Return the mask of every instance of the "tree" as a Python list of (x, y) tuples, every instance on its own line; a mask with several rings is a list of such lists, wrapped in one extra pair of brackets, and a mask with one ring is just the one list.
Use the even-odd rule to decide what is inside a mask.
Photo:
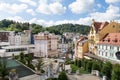
[(32, 56), (33, 55), (29, 54), (25, 57), (26, 63), (27, 61), (27, 66), (33, 69), (35, 69), (35, 68), (32, 63)]
[(112, 80), (120, 80), (120, 65), (119, 64), (115, 64), (113, 67), (112, 74)]
[(6, 65), (6, 64), (1, 58), (0, 56), (0, 75), (2, 78), (2, 80), (5, 80), (5, 76), (8, 75), (8, 71)]
[(92, 68), (92, 61), (88, 61), (86, 65), (86, 70), (89, 72), (91, 72)]
[(60, 73), (58, 77), (58, 80), (69, 80), (65, 72), (63, 71), (61, 72)]
[(107, 78), (111, 79), (112, 69), (112, 64), (110, 62), (106, 62), (103, 66), (102, 70), (102, 74), (106, 76), (107, 76)]
[(84, 69), (85, 71), (87, 67), (86, 67), (89, 60), (85, 59), (83, 59), (82, 62), (82, 66)]
[(77, 65), (79, 67), (81, 67), (81, 60), (79, 58)]
[(92, 70), (96, 70), (100, 71), (100, 67), (98, 63), (95, 61), (94, 61), (92, 65)]
[(20, 62), (23, 62), (21, 63), (26, 64), (25, 57), (24, 53), (22, 51), (19, 56), (20, 58)]
[(30, 65), (32, 61), (32, 55), (29, 54), (26, 58), (27, 64), (28, 65)]
[(42, 65), (44, 64), (42, 58), (41, 58), (39, 59), (38, 60), (38, 64), (36, 64), (37, 70), (42, 70)]
[(78, 61), (79, 60), (75, 59), (75, 63), (73, 63), (77, 66)]

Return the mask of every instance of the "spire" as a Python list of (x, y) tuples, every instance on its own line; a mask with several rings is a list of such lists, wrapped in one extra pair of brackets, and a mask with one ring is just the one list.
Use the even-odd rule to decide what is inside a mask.
[(91, 24), (92, 22), (92, 26), (93, 25), (95, 21), (93, 18)]

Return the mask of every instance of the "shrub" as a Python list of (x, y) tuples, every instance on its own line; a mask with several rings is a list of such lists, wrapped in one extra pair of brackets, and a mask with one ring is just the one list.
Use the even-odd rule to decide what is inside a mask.
[(96, 70), (100, 71), (100, 66), (95, 60), (92, 65), (92, 70)]
[(79, 67), (81, 67), (81, 60), (79, 58), (77, 65)]
[(112, 80), (120, 80), (120, 65), (119, 64), (115, 64), (113, 67), (112, 74)]
[(15, 59), (19, 59), (19, 55), (17, 55), (16, 54)]
[(102, 74), (106, 76), (107, 76), (107, 78), (111, 79), (112, 69), (112, 64), (110, 62), (106, 62), (103, 66), (102, 70)]
[(35, 68), (33, 64), (28, 64), (27, 66), (34, 70), (35, 70)]
[(69, 80), (65, 72), (63, 71), (61, 72), (60, 73), (58, 77), (58, 80)]
[(45, 79), (48, 80), (59, 80), (56, 78), (47, 78), (49, 79)]

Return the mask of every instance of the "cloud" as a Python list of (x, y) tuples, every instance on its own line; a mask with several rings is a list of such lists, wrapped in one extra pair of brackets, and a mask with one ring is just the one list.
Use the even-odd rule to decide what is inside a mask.
[(1, 11), (12, 14), (16, 14), (21, 12), (25, 10), (25, 8), (26, 10), (28, 6), (25, 4), (14, 4), (4, 3), (0, 3), (0, 11)]
[(61, 14), (65, 12), (66, 11), (66, 7), (63, 6), (60, 2), (56, 2), (50, 3), (48, 4), (46, 0), (45, 0), (41, 3), (40, 4), (36, 10), (38, 13), (47, 14), (45, 15), (57, 14)]
[(26, 3), (32, 6), (36, 6), (37, 4), (37, 3), (31, 0), (18, 0), (21, 2)]
[(56, 21), (50, 20), (51, 21), (46, 21), (42, 19), (40, 19), (34, 18), (29, 21), (32, 23), (37, 23), (45, 26), (49, 26), (61, 24), (68, 23), (79, 24), (90, 25), (91, 24), (91, 20), (94, 19), (97, 21), (103, 21), (101, 22), (105, 21), (109, 21), (108, 22), (111, 20), (114, 20), (120, 22), (119, 17), (120, 17), (120, 13), (119, 15), (120, 11), (119, 7), (111, 5), (109, 5), (105, 12), (95, 12), (91, 13), (87, 16), (83, 18), (79, 18), (78, 20), (60, 20)]
[(109, 5), (109, 6), (105, 12), (99, 12), (91, 13), (90, 16), (95, 19), (100, 21), (104, 21), (117, 20), (118, 20), (120, 16), (119, 12), (120, 14), (120, 10), (119, 7), (111, 5)]
[(70, 10), (74, 13), (79, 14), (91, 11), (91, 9), (92, 9), (94, 4), (94, 0), (76, 0), (76, 1), (70, 4), (69, 6)]
[(90, 25), (90, 21), (93, 20), (89, 17), (85, 17), (87, 18), (81, 18), (78, 20), (60, 20), (56, 21), (50, 20), (51, 21), (46, 21), (42, 19), (33, 18), (28, 22), (32, 23), (36, 23), (44, 26), (47, 27), (54, 25), (64, 24), (67, 23), (80, 24)]
[(106, 3), (116, 3), (120, 2), (120, 0), (105, 0)]
[(19, 16), (11, 16), (13, 17), (8, 17), (5, 19), (12, 20), (20, 22), (28, 22), (21, 17)]
[(36, 15), (35, 11), (32, 10), (34, 9), (28, 9), (25, 11), (33, 16), (35, 16)]

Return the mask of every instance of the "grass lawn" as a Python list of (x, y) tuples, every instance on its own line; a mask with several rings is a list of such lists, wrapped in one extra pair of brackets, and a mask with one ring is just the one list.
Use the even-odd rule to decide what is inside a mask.
[(77, 70), (81, 71), (80, 72), (80, 74), (87, 74), (90, 73), (86, 71), (82, 68), (80, 68), (76, 66), (73, 64), (71, 64), (72, 73), (76, 73)]

